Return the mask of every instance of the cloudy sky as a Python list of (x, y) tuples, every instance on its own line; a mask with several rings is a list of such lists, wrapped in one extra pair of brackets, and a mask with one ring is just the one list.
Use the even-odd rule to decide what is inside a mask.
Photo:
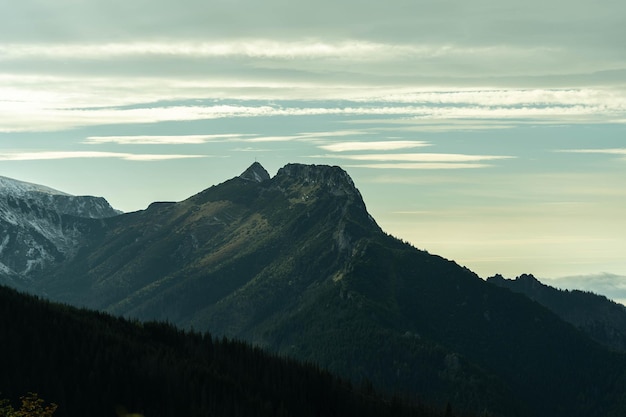
[(154, 200), (179, 200), (243, 172), (256, 158), (272, 175), (288, 162), (341, 165), (352, 176), (369, 209), (383, 229), (421, 248), (454, 260), (485, 277), (499, 272), (510, 277), (529, 272), (543, 279), (594, 274), (603, 277), (626, 274), (626, 2), (615, 0), (478, 0), (300, 1), (202, 0), (25, 0), (0, 2), (0, 175), (42, 184), (74, 194), (102, 195), (122, 211), (140, 210)]

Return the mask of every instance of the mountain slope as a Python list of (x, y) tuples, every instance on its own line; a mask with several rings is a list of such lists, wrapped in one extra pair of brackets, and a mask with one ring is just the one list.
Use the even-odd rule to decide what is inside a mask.
[(32, 279), (37, 273), (74, 256), (80, 246), (83, 235), (90, 227), (90, 222), (83, 219), (98, 219), (114, 216), (121, 213), (112, 208), (104, 198), (87, 196), (74, 196), (43, 186), (23, 182), (0, 176), (0, 282), (9, 282), (15, 285), (25, 285), (25, 281)]
[(91, 236), (78, 255), (40, 279), (35, 289), (55, 299), (143, 319), (166, 319), (178, 325), (241, 338), (279, 353), (317, 363), (356, 381), (367, 379), (389, 391), (406, 392), (469, 410), (512, 416), (599, 416), (618, 415), (626, 410), (622, 404), (626, 358), (606, 351), (551, 312), (520, 295), (486, 283), (470, 271), (440, 257), (416, 249), (384, 233), (367, 212), (363, 199), (346, 172), (337, 167), (289, 164), (271, 178), (256, 164), (243, 174), (178, 203), (155, 203), (146, 210), (102, 220), (102, 229)]
[(305, 365), (264, 353), (240, 342), (213, 337), (209, 334), (189, 333), (161, 323), (134, 323), (104, 314), (57, 305), (23, 295), (0, 285), (0, 389), (2, 395), (15, 398), (28, 392), (35, 392), (59, 405), (54, 417), (63, 417), (127, 415), (126, 411), (149, 416), (234, 416), (303, 417), (328, 416), (406, 416), (435, 417), (443, 414), (425, 406), (408, 406), (397, 400), (392, 402), (371, 392), (352, 388), (346, 383), (311, 365)]
[(488, 278), (487, 282), (527, 296), (531, 299), (538, 302), (557, 314), (564, 320), (579, 328), (595, 340), (610, 348), (626, 352), (626, 307), (610, 300), (603, 296), (577, 290), (560, 290), (544, 284), (531, 275), (522, 275), (513, 280), (506, 279), (501, 276), (496, 276)]

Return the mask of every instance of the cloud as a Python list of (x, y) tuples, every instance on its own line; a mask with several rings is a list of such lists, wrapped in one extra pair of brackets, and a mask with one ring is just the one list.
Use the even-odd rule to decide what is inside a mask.
[(7, 117), (0, 122), (0, 131), (8, 132), (31, 131), (49, 131), (62, 130), (85, 126), (90, 126), (112, 124), (119, 124), (155, 123), (170, 121), (187, 121), (235, 117), (249, 117), (288, 114), (279, 109), (275, 109), (269, 106), (235, 106), (231, 105), (201, 106), (158, 106), (143, 108), (65, 109), (31, 108), (27, 106), (12, 107), (9, 103), (0, 103), (0, 108)]
[(467, 169), (486, 168), (491, 166), (487, 164), (457, 163), (381, 163), (379, 164), (347, 164), (346, 167), (359, 168), (382, 169), (396, 169), (419, 170), (431, 170), (454, 169)]
[(396, 91), (390, 90), (381, 94), (363, 97), (355, 101), (370, 101), (400, 103), (427, 103), (443, 105), (453, 105), (502, 106), (506, 107), (525, 106), (541, 107), (554, 106), (566, 106), (587, 105), (604, 106), (608, 108), (626, 108), (626, 95), (622, 89), (588, 88), (514, 89), (507, 88), (495, 89), (463, 89), (449, 90), (443, 89), (438, 91), (431, 89), (415, 90), (404, 88)]
[(615, 301), (626, 305), (626, 276), (622, 276), (608, 273), (598, 273), (600, 274), (568, 276), (557, 278), (551, 278), (543, 280), (547, 284), (559, 288), (573, 290), (591, 291), (597, 294), (603, 295)]
[(163, 154), (137, 154), (127, 153), (105, 152), (68, 151), (67, 151), (42, 151), (38, 152), (0, 152), (0, 161), (55, 160), (63, 159), (90, 158), (114, 158), (132, 161), (155, 161), (175, 159), (198, 158), (206, 156), (202, 155)]
[(430, 146), (429, 142), (421, 141), (403, 141), (392, 140), (388, 141), (357, 142), (341, 142), (324, 145), (319, 145), (320, 148), (328, 151), (335, 152), (358, 151), (369, 151), (373, 150), (382, 151), (387, 151), (420, 147)]
[(428, 84), (454, 86), (469, 82), (482, 86), (520, 84), (537, 86), (537, 76), (553, 77), (568, 86), (573, 75), (623, 69), (625, 61), (621, 39), (625, 6), (614, 2), (608, 4), (585, 2), (567, 3), (560, 0), (548, 7), (536, 0), (502, 6), (490, 1), (480, 0), (469, 5), (459, 0), (418, 2), (396, 1), (386, 3), (346, 1), (341, 4), (327, 2), (259, 3), (248, 0), (215, 3), (209, 8), (195, 0), (185, 1), (185, 7), (173, 6), (171, 2), (134, 0), (123, 6), (119, 0), (110, 3), (57, 0), (52, 7), (40, 1), (0, 6), (0, 58), (5, 68), (9, 64), (16, 74), (38, 72), (80, 73), (155, 74), (184, 78), (192, 71), (199, 78), (218, 75), (233, 79), (295, 80), (298, 76), (310, 82), (317, 76), (320, 85), (329, 85), (340, 76), (354, 85), (373, 87), (382, 84), (411, 86)]
[(590, 154), (595, 154), (612, 155), (619, 156), (618, 160), (626, 161), (626, 148), (609, 148), (605, 149), (580, 149), (558, 150), (557, 152), (567, 153)]
[(257, 143), (266, 142), (285, 142), (297, 140), (302, 139), (302, 135), (280, 136), (262, 136), (250, 138), (245, 141), (248, 142)]
[(447, 46), (419, 46), (377, 43), (363, 40), (344, 40), (331, 42), (315, 40), (291, 41), (266, 39), (252, 40), (239, 40), (235, 39), (217, 42), (139, 42), (135, 41), (119, 43), (76, 43), (8, 44), (0, 45), (0, 60), (14, 60), (30, 58), (64, 59), (77, 60), (83, 59), (102, 60), (136, 56), (189, 57), (195, 58), (212, 57), (238, 57), (284, 59), (319, 59), (328, 58), (344, 60), (381, 60), (410, 55), (420, 57), (437, 56), (454, 53), (470, 53)]
[[(321, 138), (350, 136), (363, 134), (363, 131), (351, 130), (340, 130), (331, 132), (305, 132), (294, 135), (274, 136), (267, 136), (252, 134), (229, 133), (225, 134), (201, 135), (176, 135), (156, 136), (152, 135), (130, 136), (89, 136), (81, 143), (92, 145), (99, 145), (111, 143), (122, 145), (197, 145), (212, 142), (286, 142), (296, 140), (305, 140), (314, 141)], [(407, 147), (425, 146), (416, 141), (412, 142), (408, 141), (391, 141), (388, 149), (398, 149), (398, 146), (403, 147)], [(371, 149), (385, 149), (386, 147), (377, 147), (375, 143)]]
[(408, 154), (374, 154), (352, 155), (340, 155), (339, 157), (344, 159), (366, 161), (397, 161), (408, 162), (445, 163), (457, 163), (474, 162), (496, 160), (507, 159), (514, 158), (511, 156), (480, 155), (457, 154), (435, 153), (410, 153)]
[[(356, 130), (338, 130), (336, 131), (306, 132), (303, 132), (292, 135), (275, 135), (271, 136), (259, 135), (255, 137), (251, 137), (242, 138), (243, 141), (252, 143), (273, 142), (306, 141), (309, 142), (318, 142), (321, 140), (325, 140), (330, 137), (333, 138), (340, 137), (361, 135), (365, 133), (364, 131)], [(250, 136), (256, 136), (254, 135), (247, 135)]]
[(85, 139), (84, 144), (99, 144), (112, 143), (124, 145), (171, 145), (194, 144), (201, 144), (218, 140), (240, 139), (246, 136), (252, 135), (230, 134), (216, 134), (214, 135), (197, 135), (165, 136), (91, 136)]
[(206, 106), (200, 105), (181, 105), (167, 106), (154, 104), (149, 107), (119, 108), (55, 108), (42, 103), (14, 102), (0, 101), (0, 110), (3, 114), (3, 118), (0, 122), (0, 132), (37, 131), (49, 131), (96, 125), (117, 124), (154, 123), (169, 121), (187, 121), (247, 117), (314, 116), (334, 116), (357, 117), (367, 116), (404, 117), (410, 120), (446, 123), (451, 120), (499, 119), (495, 123), (499, 128), (503, 119), (535, 121), (551, 123), (599, 123), (616, 122), (621, 110), (597, 106), (590, 106), (514, 107), (455, 106), (445, 107), (434, 105), (407, 106), (381, 105), (374, 103), (370, 106), (360, 105), (340, 107), (334, 106), (325, 107), (313, 106), (298, 101), (278, 104), (266, 103), (220, 104)]
[(327, 158), (337, 157), (353, 161), (372, 161), (378, 163), (354, 164), (348, 164), (344, 166), (348, 167), (378, 169), (432, 170), (455, 169), (472, 169), (492, 167), (492, 166), (481, 162), (514, 158), (510, 156), (482, 155), (455, 154), (436, 153), (392, 153), (388, 154), (358, 154), (346, 155), (344, 154), (323, 156)]
[(626, 148), (613, 148), (611, 149), (579, 149), (563, 150), (559, 150), (559, 152), (574, 153), (588, 153), (599, 154), (622, 155), (626, 155)]

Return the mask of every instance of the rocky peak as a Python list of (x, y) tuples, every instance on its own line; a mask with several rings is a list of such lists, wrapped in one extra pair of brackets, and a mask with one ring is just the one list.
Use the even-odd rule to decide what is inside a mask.
[(538, 280), (531, 274), (523, 274), (515, 279), (519, 284), (521, 286), (526, 288), (529, 290), (537, 291), (545, 287), (547, 287)]
[(255, 161), (252, 165), (245, 170), (239, 177), (245, 180), (251, 181), (259, 183), (270, 179), (270, 175), (261, 164)]
[(487, 281), (493, 284), (511, 289), (516, 289), (519, 291), (525, 292), (529, 294), (537, 294), (541, 291), (548, 288), (546, 285), (541, 282), (531, 274), (523, 274), (513, 279), (504, 278), (501, 274), (496, 274), (495, 276), (487, 278)]
[(314, 185), (319, 185), (328, 187), (331, 193), (335, 195), (358, 195), (360, 199), (360, 194), (356, 188), (353, 181), (347, 172), (338, 166), (318, 165), (292, 164), (288, 164), (279, 170), (275, 178), (279, 180), (286, 179), (293, 181)]

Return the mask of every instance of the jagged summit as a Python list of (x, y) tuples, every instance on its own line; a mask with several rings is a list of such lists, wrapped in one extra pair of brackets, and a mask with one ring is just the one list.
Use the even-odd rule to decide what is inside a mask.
[(271, 179), (273, 183), (283, 187), (290, 187), (303, 185), (320, 187), (321, 186), (335, 196), (354, 196), (362, 199), (360, 194), (349, 174), (344, 170), (338, 166), (308, 164), (290, 163), (279, 169), (275, 177), (271, 178), (269, 174), (261, 164), (256, 161), (242, 173), (239, 178), (249, 181), (260, 183)]
[(538, 291), (548, 287), (537, 279), (531, 274), (523, 274), (519, 276), (514, 279), (508, 279), (504, 277), (500, 274), (496, 274), (495, 276), (486, 279), (493, 284), (500, 286), (514, 286), (517, 288), (523, 289), (526, 291)]
[(259, 183), (270, 179), (270, 175), (265, 169), (259, 162), (255, 161), (252, 165), (245, 170), (239, 177), (245, 180), (253, 181)]
[(278, 171), (275, 179), (279, 181), (283, 179), (295, 180), (301, 182), (324, 185), (328, 186), (332, 194), (337, 195), (360, 195), (353, 181), (347, 172), (338, 166), (320, 165), (309, 165), (292, 163), (286, 165)]

